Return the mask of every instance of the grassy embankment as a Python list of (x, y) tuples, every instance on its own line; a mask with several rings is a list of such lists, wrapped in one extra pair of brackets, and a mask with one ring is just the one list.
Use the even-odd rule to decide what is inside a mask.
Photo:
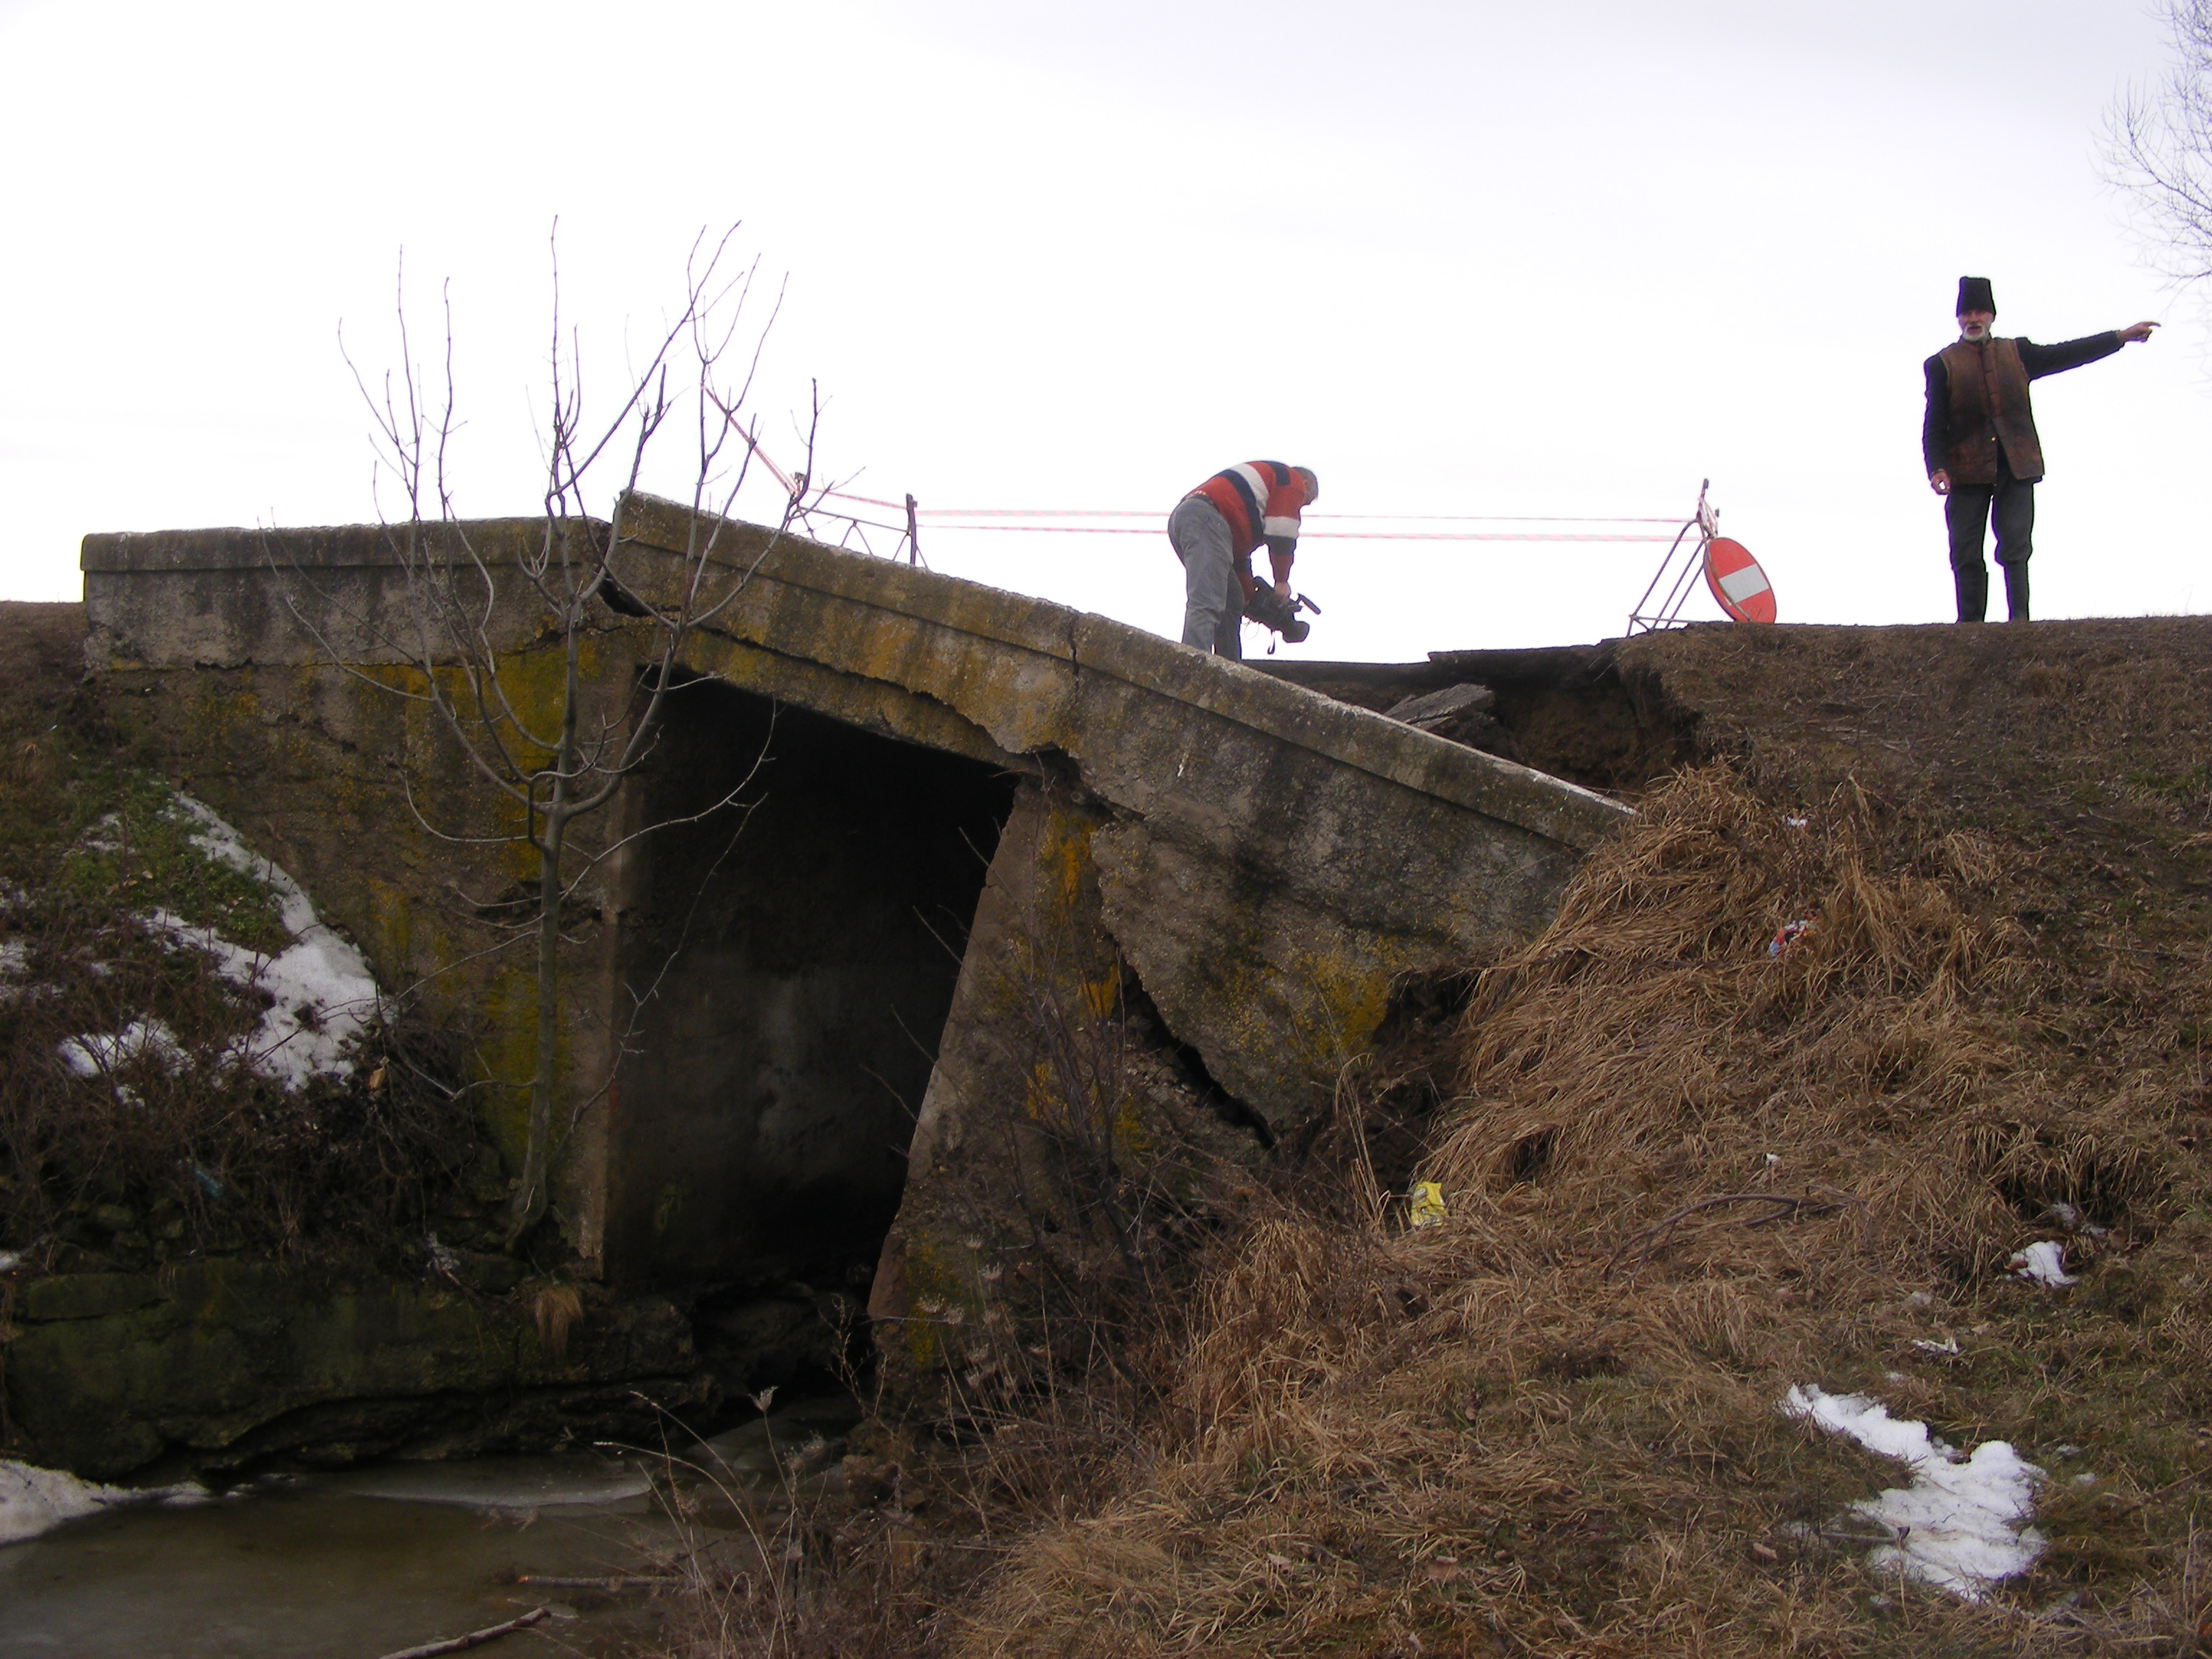
[[(764, 1601), (733, 1581), (701, 1585), (698, 1650), (1090, 1655), (2183, 1654), (2212, 1648), (2204, 1519), (2212, 1516), (2212, 1103), (2203, 1063), (2212, 1012), (2206, 928), (2212, 878), (2212, 628), (2176, 621), (1976, 629), (1705, 631), (1646, 647), (1705, 760), (1644, 793), (1638, 821), (1585, 866), (1553, 927), (1508, 961), (1473, 964), (1448, 1052), (1398, 1056), (1442, 1085), (1417, 1171), (1443, 1183), (1449, 1218), (1409, 1232), (1399, 1205), (1366, 1203), (1356, 1135), (1257, 1198), (1091, 1394), (1007, 1403), (930, 1493), (927, 1459), (891, 1431), (855, 1469), (872, 1503), (811, 1534), (828, 1576)], [(2032, 1570), (1965, 1601), (1873, 1556), (1881, 1537), (1849, 1505), (1910, 1481), (1905, 1468), (1784, 1413), (1793, 1384), (1866, 1394), (1962, 1449), (2002, 1438), (2043, 1471), (2032, 1523), (2045, 1545)], [(2076, 1284), (2058, 1289), (2012, 1275), (2015, 1251), (2056, 1242)], [(1387, 1054), (1351, 1091), (1404, 1098)], [(1771, 957), (1776, 933), (1796, 920), (1813, 926)]]
[(15, 1272), (136, 1270), (204, 1253), (384, 1261), (416, 1251), (432, 1201), (474, 1174), (478, 1151), (468, 1104), (424, 1072), (421, 1036), (400, 1055), (396, 1032), (378, 1030), (351, 1060), (351, 1071), (289, 1088), (277, 1068), (250, 1063), (270, 994), (222, 971), (196, 935), (266, 960), (290, 945), (279, 893), (204, 847), (204, 834), (146, 757), (125, 750), (84, 681), (79, 606), (0, 605), (0, 726), (7, 734), (0, 797), (0, 1250), (17, 1258)]

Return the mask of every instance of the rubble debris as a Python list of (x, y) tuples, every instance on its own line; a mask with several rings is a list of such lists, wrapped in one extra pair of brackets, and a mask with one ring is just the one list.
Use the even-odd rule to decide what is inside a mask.
[(1497, 701), (1494, 691), (1485, 684), (1462, 683), (1404, 699), (1385, 710), (1387, 717), (1463, 745), (1518, 762), (1522, 757), (1518, 744), (1512, 732), (1490, 712)]
[(1767, 948), (1767, 954), (1770, 958), (1778, 958), (1788, 947), (1813, 930), (1815, 922), (1810, 919), (1798, 919), (1784, 924), (1771, 939)]
[(1405, 699), (1387, 710), (1388, 717), (1426, 730), (1439, 726), (1464, 714), (1486, 712), (1495, 705), (1495, 693), (1486, 686), (1462, 683)]

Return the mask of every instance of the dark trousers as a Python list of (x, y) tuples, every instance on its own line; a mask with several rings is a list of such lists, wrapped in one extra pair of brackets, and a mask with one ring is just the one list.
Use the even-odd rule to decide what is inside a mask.
[(1984, 620), (1988, 593), (1988, 574), (1984, 558), (1985, 532), (1994, 524), (1996, 562), (2004, 572), (2008, 620), (2029, 620), (2028, 562), (2031, 556), (2034, 514), (2033, 484), (2018, 480), (2001, 464), (1999, 480), (1993, 485), (1954, 485), (1944, 503), (1959, 622)]

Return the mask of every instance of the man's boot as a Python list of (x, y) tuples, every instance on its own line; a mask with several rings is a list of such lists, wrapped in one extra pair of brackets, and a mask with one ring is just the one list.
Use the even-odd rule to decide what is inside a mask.
[(1986, 614), (1988, 580), (1986, 568), (1978, 565), (1968, 570), (1954, 566), (1958, 619), (1960, 623), (1984, 621)]
[(2003, 566), (2008, 621), (2021, 622), (2030, 619), (2028, 567), (2021, 564)]

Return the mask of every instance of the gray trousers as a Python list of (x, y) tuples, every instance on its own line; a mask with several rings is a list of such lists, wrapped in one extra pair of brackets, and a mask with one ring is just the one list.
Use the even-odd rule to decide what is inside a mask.
[(1186, 605), (1182, 644), (1241, 661), (1241, 626), (1243, 619), (1243, 588), (1237, 576), (1228, 526), (1216, 507), (1202, 497), (1188, 497), (1177, 505), (1167, 520), (1169, 540), (1186, 572)]

